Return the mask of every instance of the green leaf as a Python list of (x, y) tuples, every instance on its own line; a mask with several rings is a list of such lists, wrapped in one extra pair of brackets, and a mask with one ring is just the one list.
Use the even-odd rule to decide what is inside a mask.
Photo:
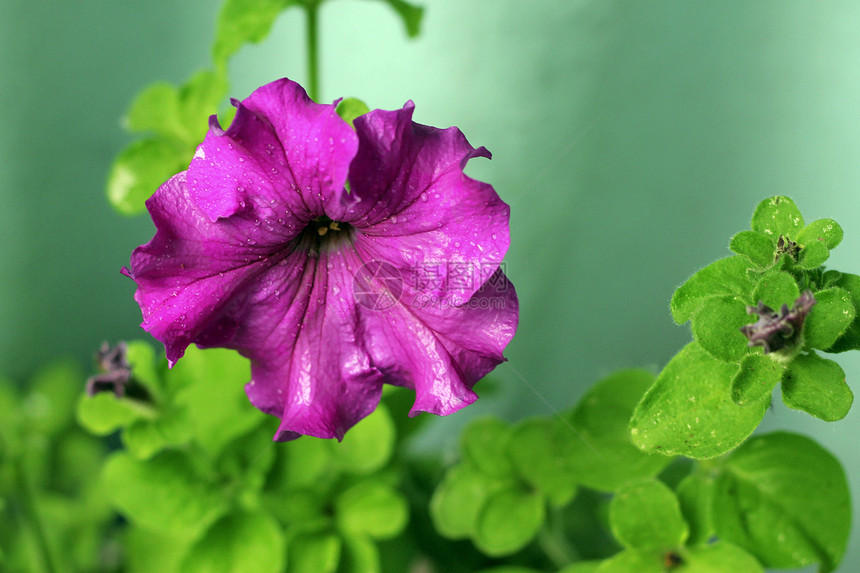
[(602, 563), (601, 561), (580, 561), (567, 566), (560, 570), (559, 573), (596, 573), (599, 569)]
[(474, 540), (477, 547), (492, 558), (511, 554), (523, 548), (539, 532), (545, 517), (545, 503), (543, 497), (537, 492), (524, 491), (517, 488), (503, 490), (490, 495), (480, 513), (475, 529)]
[(185, 540), (197, 537), (226, 510), (227, 504), (222, 492), (209, 483), (206, 476), (201, 475), (184, 454), (177, 451), (166, 451), (147, 461), (141, 461), (123, 452), (115, 454), (107, 461), (103, 473), (103, 481), (112, 503), (127, 517), (145, 527), (160, 531), (169, 531)]
[(219, 14), (213, 48), (213, 59), (219, 67), (226, 65), (228, 59), (245, 44), (259, 42), (269, 34), (275, 19), (281, 11), (291, 6), (299, 4), (299, 0), (227, 0), (223, 5)]
[(705, 299), (692, 319), (691, 329), (695, 339), (701, 347), (715, 357), (723, 361), (735, 363), (739, 361), (750, 352), (746, 338), (741, 331), (742, 327), (756, 320), (746, 312), (747, 299), (734, 296), (724, 296)]
[(383, 404), (379, 404), (374, 412), (362, 420), (345, 435), (342, 442), (330, 442), (334, 462), (347, 472), (364, 475), (372, 473), (384, 466), (391, 457), (395, 443), (395, 426), (387, 409)]
[(723, 454), (736, 447), (751, 434), (763, 417), (769, 403), (767, 399), (739, 407), (731, 398), (731, 382), (737, 370), (737, 365), (722, 362), (710, 356), (695, 343), (691, 343), (681, 350), (666, 366), (636, 408), (630, 423), (633, 443), (645, 452), (657, 452), (667, 455), (683, 455), (696, 459), (710, 458)]
[(780, 381), (785, 370), (785, 366), (766, 355), (753, 353), (745, 356), (741, 361), (738, 370), (732, 379), (731, 384), (732, 400), (737, 404), (742, 406), (747, 404), (760, 402), (765, 396), (770, 396), (774, 388)]
[(784, 235), (794, 240), (804, 226), (804, 222), (801, 213), (795, 204), (790, 198), (782, 196), (776, 196), (763, 201), (757, 206), (752, 219), (751, 226), (754, 231), (761, 232), (774, 238)]
[(152, 138), (137, 141), (128, 146), (116, 159), (108, 176), (107, 191), (108, 199), (115, 209), (126, 215), (135, 215), (145, 211), (145, 202), (157, 188), (173, 175), (187, 167), (191, 158), (189, 151), (165, 140)]
[(102, 392), (90, 397), (84, 394), (79, 397), (76, 409), (76, 415), (80, 424), (90, 432), (96, 435), (107, 435), (140, 419), (153, 419), (157, 414), (151, 405), (125, 398), (117, 398), (113, 393)]
[(179, 111), (180, 117), (190, 136), (188, 143), (194, 147), (201, 142), (209, 127), (209, 117), (217, 113), (219, 105), (225, 98), (228, 87), (228, 82), (225, 73), (208, 70), (200, 70), (179, 89)]
[(430, 514), (437, 531), (445, 537), (455, 539), (473, 536), (476, 530), (478, 518), (488, 498), (493, 494), (506, 488), (508, 482), (485, 475), (467, 466), (461, 465), (453, 468), (446, 474), (442, 482), (435, 491), (430, 502)]
[(413, 38), (417, 37), (420, 32), (420, 27), (424, 9), (421, 7), (402, 0), (382, 0), (396, 11), (403, 21), (408, 37)]
[(344, 543), (344, 549), (338, 571), (340, 573), (382, 573), (379, 551), (373, 541), (363, 536), (351, 535), (344, 535), (342, 539)]
[(844, 289), (837, 287), (833, 287), (819, 291), (814, 294), (816, 302), (805, 320), (802, 332), (806, 346), (823, 350), (830, 349), (856, 318), (856, 310), (850, 293)]
[(465, 462), (470, 464), (483, 473), (497, 477), (504, 477), (512, 474), (512, 465), (507, 453), (508, 442), (512, 433), (510, 426), (499, 418), (489, 417), (474, 420), (468, 424), (461, 435), (460, 446)]
[(683, 517), (689, 527), (690, 534), (686, 544), (693, 546), (708, 543), (714, 532), (713, 525), (712, 511), (714, 484), (713, 476), (695, 473), (689, 475), (680, 482), (676, 492)]
[(327, 440), (311, 437), (305, 437), (283, 445), (280, 449), (284, 455), (279, 460), (283, 470), (283, 477), (280, 481), (286, 489), (297, 487), (310, 486), (317, 484), (327, 476), (335, 472), (329, 471), (330, 461), (332, 457), (332, 451)]
[(68, 360), (62, 360), (42, 366), (32, 378), (29, 385), (30, 390), (25, 396), (22, 406), (28, 415), (32, 431), (53, 435), (64, 430), (74, 421), (74, 407), (80, 391), (84, 377), (76, 363)]
[(350, 125), (354, 127), (353, 123), (356, 118), (369, 112), (370, 110), (368, 106), (361, 100), (354, 98), (344, 98), (338, 105), (336, 109), (339, 116)]
[(625, 550), (602, 562), (599, 568), (597, 569), (597, 573), (666, 573), (663, 560), (659, 554), (652, 552), (643, 552), (632, 550)]
[(681, 324), (690, 320), (700, 307), (704, 300), (714, 296), (735, 296), (747, 299), (755, 286), (755, 282), (747, 273), (751, 263), (743, 256), (734, 256), (718, 260), (697, 272), (675, 291), (671, 301), (671, 312), (676, 323)]
[(721, 541), (711, 545), (706, 545), (680, 551), (683, 566), (676, 570), (680, 573), (724, 573), (728, 572), (751, 573), (764, 573), (763, 569), (757, 560), (751, 555), (742, 549), (725, 541)]
[(334, 573), (337, 569), (341, 558), (342, 542), (336, 534), (325, 532), (314, 533), (298, 532), (290, 538), (287, 555), (287, 573)]
[(153, 420), (142, 419), (136, 420), (127, 426), (122, 435), (122, 440), (129, 453), (140, 459), (148, 459), (168, 446), (185, 444), (191, 439), (193, 430), (189, 424), (184, 412), (174, 409), (170, 409)]
[(831, 219), (820, 219), (810, 223), (799, 232), (795, 240), (802, 246), (806, 246), (814, 242), (822, 242), (827, 249), (831, 250), (840, 244), (843, 237), (843, 232), (841, 226), (835, 221)]
[(823, 242), (814, 242), (808, 244), (800, 250), (798, 264), (801, 268), (809, 270), (817, 268), (824, 264), (829, 257), (829, 251)]
[(832, 571), (839, 563), (846, 549), (851, 523), (851, 504), (848, 486), (842, 467), (832, 455), (810, 439), (799, 435), (779, 432), (755, 437), (728, 457), (717, 480), (713, 507), (715, 530), (720, 538), (738, 545), (752, 554), (767, 568), (785, 569), (801, 567), (820, 562), (822, 571)]
[(175, 402), (187, 410), (187, 416), (194, 429), (195, 439), (207, 453), (213, 456), (222, 450), (228, 443), (259, 425), (265, 416), (252, 406), (243, 390), (250, 377), (250, 362), (233, 350), (221, 349), (202, 350), (192, 345), (187, 349), (183, 359), (177, 362), (167, 378), (168, 383), (178, 388)]
[[(215, 464), (221, 477), (231, 479), (243, 495), (250, 496), (244, 499), (255, 500), (258, 493), (263, 487), (269, 470), (273, 463), (278, 445), (273, 443), (272, 439), (278, 420), (266, 420), (273, 423), (262, 424), (243, 435), (236, 438), (223, 449)], [(254, 504), (249, 501), (249, 507)]]
[(797, 356), (789, 365), (782, 384), (783, 401), (788, 407), (804, 411), (825, 421), (835, 421), (843, 419), (850, 410), (853, 400), (853, 393), (845, 381), (845, 373), (837, 363), (813, 354)]
[(796, 299), (800, 296), (800, 290), (794, 277), (789, 273), (782, 271), (766, 273), (758, 282), (753, 292), (752, 301), (756, 303), (760, 301), (774, 310), (778, 310), (783, 304), (787, 304), (790, 309)]
[(683, 518), (678, 500), (673, 492), (663, 483), (653, 478), (631, 481), (618, 490), (610, 505), (609, 511), (610, 525), (614, 536), (624, 547), (639, 550), (666, 551), (683, 545), (689, 534), (688, 527)]
[(257, 573), (280, 573), (284, 568), (285, 545), (284, 536), (278, 523), (267, 513), (260, 511), (254, 512), (235, 512), (220, 519), (192, 548), (184, 560), (181, 571), (192, 573), (243, 573), (249, 571)]
[(335, 502), (337, 523), (342, 530), (350, 533), (367, 535), (375, 539), (389, 539), (401, 533), (408, 520), (408, 505), (403, 495), (385, 484), (374, 481), (365, 481), (352, 486), (340, 495)]
[(569, 469), (567, 462), (575, 456), (572, 444), (578, 437), (571, 428), (554, 419), (541, 417), (522, 421), (514, 429), (508, 444), (506, 455), (510, 457), (517, 472), (523, 479), (543, 493), (554, 506), (564, 506), (574, 497), (577, 487), (574, 475)]
[(154, 349), (149, 343), (141, 341), (129, 341), (126, 348), (126, 358), (131, 368), (134, 380), (142, 385), (158, 400), (164, 396), (165, 392), (162, 381), (162, 375), (159, 370), (158, 366), (163, 366), (166, 371), (166, 359), (157, 357)]
[(744, 256), (751, 262), (761, 267), (769, 267), (773, 265), (775, 261), (775, 243), (773, 238), (763, 233), (752, 231), (742, 231), (731, 238), (730, 249), (737, 254)]
[(137, 95), (125, 117), (125, 128), (135, 132), (149, 132), (158, 134), (167, 138), (172, 138), (182, 141), (189, 141), (191, 136), (180, 117), (179, 94), (177, 88), (167, 83), (160, 82), (149, 85)]
[(593, 385), (580, 400), (569, 419), (576, 433), (566, 427), (561, 427), (569, 441), (569, 453), (564, 456), (573, 479), (586, 486), (601, 491), (614, 491), (630, 480), (654, 476), (671, 462), (671, 458), (658, 454), (646, 454), (632, 444), (628, 424), (635, 408), (654, 380), (654, 374), (644, 370), (631, 369), (617, 372)]
[[(855, 318), (846, 330), (828, 350), (828, 352), (842, 352), (850, 350), (860, 349), (860, 317), (855, 316)], [(841, 273), (837, 280), (832, 283), (832, 286), (837, 286), (842, 288), (849, 292), (855, 309), (855, 315), (860, 314), (860, 276), (855, 275), (848, 273)]]
[(126, 529), (122, 545), (125, 555), (125, 562), (128, 567), (128, 573), (181, 573), (180, 565), (189, 548), (188, 541), (172, 534), (170, 531), (154, 531), (135, 525)]

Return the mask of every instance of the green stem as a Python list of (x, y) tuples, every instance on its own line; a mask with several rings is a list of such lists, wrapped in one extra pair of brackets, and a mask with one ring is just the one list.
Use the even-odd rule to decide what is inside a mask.
[(308, 92), (309, 96), (313, 101), (318, 102), (319, 96), (319, 26), (318, 22), (319, 6), (318, 0), (307, 0), (304, 4), (306, 11), (307, 47), (308, 87)]
[(570, 544), (565, 535), (559, 508), (551, 508), (548, 513), (546, 522), (538, 535), (538, 542), (544, 553), (556, 568), (562, 568), (580, 559), (577, 550)]

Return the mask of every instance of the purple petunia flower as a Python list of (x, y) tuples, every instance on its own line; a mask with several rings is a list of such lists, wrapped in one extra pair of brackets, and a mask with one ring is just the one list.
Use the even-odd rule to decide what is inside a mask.
[(412, 388), (417, 395), (410, 415), (423, 411), (447, 415), (475, 401), (473, 384), (504, 360), (502, 352), (517, 330), (518, 308), (515, 290), (499, 267), (509, 245), (509, 209), (490, 185), (467, 178), (462, 169), (471, 157), (491, 155), (482, 147), (474, 150), (457, 128), (441, 130), (412, 122), (412, 102), (395, 111), (374, 110), (354, 120), (354, 129), (337, 115), (334, 105), (314, 104), (299, 85), (284, 78), (261, 87), (236, 106), (236, 118), (225, 132), (214, 118), (188, 169), (165, 182), (146, 203), (158, 231), (150, 242), (135, 249), (126, 273), (139, 285), (135, 297), (143, 312), (143, 328), (164, 343), (170, 364), (181, 358), (187, 345), (234, 348), (251, 360), (252, 377), (245, 390), (255, 407), (282, 420), (274, 439), (281, 441), (304, 435), (341, 439), (347, 430), (377, 407), (383, 383)]

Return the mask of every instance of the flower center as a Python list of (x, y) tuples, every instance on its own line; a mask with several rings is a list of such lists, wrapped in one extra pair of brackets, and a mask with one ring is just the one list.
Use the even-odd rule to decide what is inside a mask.
[(328, 217), (324, 215), (310, 221), (302, 233), (303, 237), (303, 241), (307, 241), (310, 245), (312, 249), (318, 252), (322, 250), (328, 250), (342, 243), (351, 239), (354, 229), (350, 224), (332, 220)]

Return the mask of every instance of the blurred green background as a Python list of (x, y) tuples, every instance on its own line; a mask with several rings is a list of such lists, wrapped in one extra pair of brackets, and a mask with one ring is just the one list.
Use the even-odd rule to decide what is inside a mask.
[[(493, 161), (474, 160), (468, 172), (492, 183), (512, 208), (512, 244), (507, 263), (521, 300), (521, 327), (507, 354), (511, 361), (496, 370), (497, 391), (467, 411), (436, 423), (428, 447), (449, 448), (466, 419), (492, 410), (513, 419), (571, 405), (595, 380), (621, 366), (661, 367), (689, 338), (688, 329), (673, 325), (667, 305), (674, 288), (698, 268), (728, 254), (728, 237), (746, 227), (757, 201), (777, 193), (792, 196), (808, 220), (832, 216), (846, 229), (844, 241), (831, 258), (832, 267), (860, 274), (860, 33), (860, 3), (852, 1), (783, 1), (427, 0), (423, 36), (412, 42), (388, 7), (376, 1), (336, 0), (322, 10), (322, 100), (354, 95), (373, 107), (392, 108), (414, 99), (417, 121), (437, 126), (458, 125), (475, 145), (486, 145), (494, 154)], [(104, 185), (110, 162), (129, 139), (119, 121), (134, 94), (156, 79), (180, 83), (206, 63), (220, 1), (77, 2), (2, 0), (0, 12), (0, 373), (21, 380), (47, 359), (69, 355), (87, 365), (101, 341), (143, 337), (132, 282), (118, 274), (133, 247), (149, 239), (154, 229), (146, 217), (127, 219), (115, 214), (105, 200)], [(265, 43), (243, 49), (231, 63), (232, 96), (243, 99), (257, 86), (284, 75), (305, 82), (303, 14), (286, 11)], [(844, 421), (828, 425), (776, 403), (762, 430), (783, 428), (813, 436), (844, 462), (856, 497), (860, 489), (859, 415), (856, 408)], [(842, 571), (860, 571), (860, 536), (855, 534)], [(860, 359), (851, 355), (839, 358), (856, 392)]]

